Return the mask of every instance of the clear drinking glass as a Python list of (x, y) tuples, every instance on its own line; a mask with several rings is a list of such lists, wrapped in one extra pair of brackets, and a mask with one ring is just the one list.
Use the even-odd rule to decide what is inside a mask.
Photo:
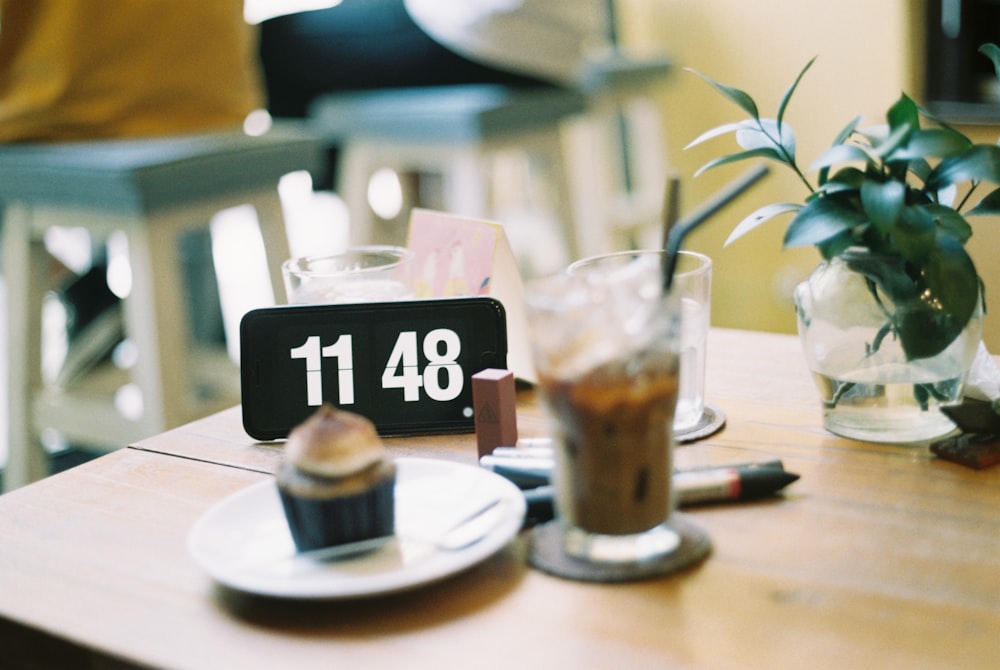
[(312, 304), (386, 302), (414, 299), (412, 276), (415, 253), (403, 247), (374, 245), (349, 248), (337, 254), (319, 257), (306, 257), (289, 259), (281, 266), (289, 304)]
[(671, 490), (672, 422), (678, 391), (678, 348), (680, 340), (680, 304), (677, 293), (663, 295), (659, 267), (643, 263), (622, 263), (620, 258), (594, 260), (583, 269), (528, 283), (525, 298), (540, 393), (556, 444), (556, 465), (553, 478), (563, 550), (569, 555), (596, 563), (638, 562), (666, 555), (678, 547), (681, 538), (669, 524), (673, 506)]
[[(681, 306), (680, 369), (679, 393), (673, 424), (674, 433), (679, 436), (699, 426), (705, 410), (705, 376), (707, 339), (710, 323), (712, 260), (707, 256), (693, 251), (679, 251), (671, 289), (678, 294)], [(659, 268), (663, 261), (663, 252), (658, 250), (643, 250), (619, 252), (583, 259), (572, 264), (568, 270), (571, 274), (602, 266), (635, 264), (652, 268)]]

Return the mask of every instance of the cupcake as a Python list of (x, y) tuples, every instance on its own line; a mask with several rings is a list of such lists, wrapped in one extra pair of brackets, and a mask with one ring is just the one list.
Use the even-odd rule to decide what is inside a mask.
[(391, 535), (394, 531), (394, 491), (396, 471), (372, 423), (365, 417), (324, 404), (317, 412), (291, 431), (286, 442), (284, 458), (276, 477), (280, 497), (294, 542), (299, 552)]

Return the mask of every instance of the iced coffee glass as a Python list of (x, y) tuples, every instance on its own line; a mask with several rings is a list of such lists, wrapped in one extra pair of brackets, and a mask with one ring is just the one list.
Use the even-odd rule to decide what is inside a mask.
[(414, 299), (412, 276), (415, 253), (403, 247), (384, 245), (352, 247), (333, 255), (295, 258), (285, 261), (281, 267), (289, 304), (318, 304), (386, 302)]
[[(673, 423), (674, 435), (681, 439), (686, 434), (700, 427), (705, 410), (705, 379), (707, 339), (710, 323), (712, 260), (707, 256), (693, 251), (679, 251), (671, 288), (678, 294), (682, 315), (680, 347), (679, 395)], [(663, 262), (663, 252), (656, 250), (619, 252), (583, 259), (571, 265), (568, 270), (571, 274), (614, 263), (618, 264), (633, 263), (657, 266)]]
[(678, 390), (678, 352), (680, 328), (680, 304), (675, 293), (664, 295), (659, 265), (640, 262), (626, 255), (597, 258), (575, 271), (528, 283), (525, 295), (540, 393), (556, 444), (556, 467), (552, 476), (563, 551), (570, 556), (595, 563), (641, 562), (668, 554), (679, 546), (680, 539), (669, 523), (673, 507), (671, 491), (672, 425)]

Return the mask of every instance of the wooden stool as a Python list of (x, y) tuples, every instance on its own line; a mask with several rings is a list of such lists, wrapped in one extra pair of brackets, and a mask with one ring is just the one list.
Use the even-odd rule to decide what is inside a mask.
[(659, 107), (654, 97), (673, 69), (672, 61), (665, 56), (654, 54), (638, 56), (612, 51), (604, 57), (588, 64), (581, 74), (579, 86), (587, 101), (587, 112), (568, 128), (566, 144), (569, 156), (565, 162), (570, 166), (578, 231), (585, 231), (586, 243), (580, 251), (586, 255), (659, 244), (662, 233), (662, 213), (667, 172), (666, 147)]
[[(253, 138), (239, 132), (152, 139), (50, 144), (10, 145), (0, 148), (0, 201), (3, 205), (3, 272), (6, 279), (8, 310), (6, 321), (9, 372), (8, 397), (8, 459), (4, 486), (8, 490), (45, 476), (48, 462), (39, 438), (41, 429), (54, 428), (71, 443), (105, 448), (120, 447), (220, 409), (198, 375), (204, 371), (191, 346), (177, 243), (183, 232), (208, 229), (212, 216), (223, 209), (250, 203), (256, 210), (275, 298), (284, 301), (280, 265), (290, 254), (277, 187), (281, 176), (297, 170), (318, 171), (322, 156), (321, 144), (312, 137), (281, 132)], [(50, 282), (44, 233), (53, 226), (82, 227), (99, 240), (118, 230), (126, 235), (132, 278), (131, 291), (124, 302), (125, 333), (136, 345), (138, 359), (130, 371), (131, 380), (142, 393), (142, 416), (124, 417), (108, 397), (85, 385), (72, 389), (44, 388), (41, 369), (41, 305)], [(221, 399), (224, 406), (238, 402), (238, 376), (233, 366), (224, 375), (237, 394)], [(93, 374), (97, 387), (106, 381), (101, 374)]]
[(571, 259), (625, 246), (641, 227), (658, 226), (666, 172), (659, 117), (649, 97), (673, 68), (670, 60), (662, 56), (633, 57), (613, 52), (586, 65), (573, 89), (513, 89), (496, 85), (465, 85), (358, 92), (323, 96), (310, 108), (310, 127), (318, 136), (343, 148), (337, 188), (351, 215), (352, 240), (356, 243), (399, 240), (375, 240), (373, 213), (368, 203), (368, 183), (375, 170), (385, 167), (399, 172), (435, 172), (444, 176), (444, 208), (454, 214), (499, 219), (492, 200), (492, 158), (504, 151), (522, 152), (540, 162), (554, 193), (554, 214), (558, 220), (566, 252)]
[(473, 217), (496, 218), (492, 202), (492, 160), (503, 151), (523, 152), (542, 162), (554, 192), (554, 206), (568, 247), (575, 252), (577, 239), (560, 130), (563, 121), (585, 110), (584, 96), (578, 91), (558, 89), (513, 89), (497, 85), (472, 84), (424, 88), (390, 89), (329, 95), (316, 100), (310, 111), (310, 128), (324, 139), (343, 148), (336, 189), (350, 211), (352, 241), (359, 244), (373, 242), (375, 220), (367, 198), (368, 182), (378, 168), (390, 168), (399, 173), (434, 173), (444, 176), (443, 208), (448, 212)]

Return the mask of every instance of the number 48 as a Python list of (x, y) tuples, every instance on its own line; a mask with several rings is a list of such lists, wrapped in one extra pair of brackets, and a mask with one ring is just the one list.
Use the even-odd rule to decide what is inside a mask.
[[(381, 377), (382, 389), (402, 388), (404, 401), (409, 402), (419, 401), (421, 387), (430, 399), (443, 402), (458, 398), (464, 387), (464, 376), (460, 365), (456, 362), (461, 350), (461, 340), (453, 330), (441, 328), (430, 331), (423, 339), (422, 350), (429, 364), (420, 372), (416, 331), (400, 331)], [(352, 335), (343, 334), (333, 344), (323, 347), (319, 336), (309, 336), (303, 344), (290, 350), (291, 359), (305, 359), (307, 402), (311, 407), (322, 404), (322, 364), (324, 357), (337, 359), (339, 405), (354, 404), (354, 369)]]

